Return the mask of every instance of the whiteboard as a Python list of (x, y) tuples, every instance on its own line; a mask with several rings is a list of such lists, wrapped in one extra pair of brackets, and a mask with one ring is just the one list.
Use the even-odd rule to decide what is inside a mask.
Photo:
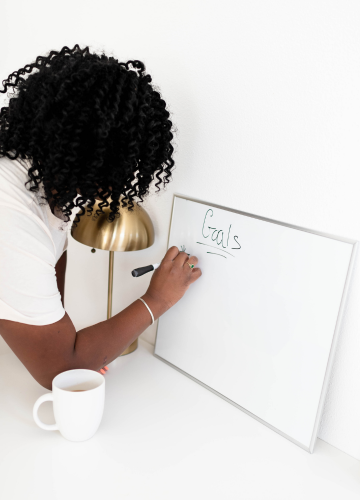
[(198, 266), (202, 271), (202, 276), (191, 285), (181, 300), (158, 319), (154, 355), (311, 453), (315, 442), (345, 300), (358, 242), (290, 225), (281, 222), (175, 195), (173, 205), (168, 244), (168, 248), (174, 245), (199, 258)]

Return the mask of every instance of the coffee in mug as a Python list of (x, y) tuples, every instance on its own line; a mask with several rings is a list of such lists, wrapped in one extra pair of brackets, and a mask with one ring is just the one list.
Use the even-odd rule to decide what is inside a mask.
[[(81, 369), (76, 369), (63, 372), (57, 375), (52, 382), (52, 392), (41, 396), (36, 402), (33, 409), (33, 416), (35, 421), (38, 426), (45, 430), (59, 430), (62, 436), (71, 441), (84, 441), (91, 438), (96, 432), (100, 424), (103, 415), (105, 396), (105, 379), (103, 375), (93, 370)], [(56, 423), (51, 425), (42, 423), (37, 415), (39, 406), (46, 401), (53, 401), (54, 413)]]

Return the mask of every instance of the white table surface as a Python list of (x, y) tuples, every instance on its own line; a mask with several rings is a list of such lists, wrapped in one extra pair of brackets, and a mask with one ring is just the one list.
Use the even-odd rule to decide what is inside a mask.
[[(140, 338), (137, 350), (114, 361), (105, 376), (106, 390), (104, 415), (97, 433), (88, 441), (76, 443), (65, 440), (58, 431), (45, 431), (36, 426), (32, 416), (33, 404), (40, 395), (49, 392), (34, 380), (13, 353), (0, 355), (0, 498), (28, 500), (156, 499), (177, 500), (227, 499), (258, 500), (336, 499), (347, 500), (360, 499), (360, 462), (318, 438), (313, 455), (308, 453), (152, 355), (155, 347)], [(52, 403), (48, 402), (40, 407), (39, 416), (46, 423), (54, 423)]]

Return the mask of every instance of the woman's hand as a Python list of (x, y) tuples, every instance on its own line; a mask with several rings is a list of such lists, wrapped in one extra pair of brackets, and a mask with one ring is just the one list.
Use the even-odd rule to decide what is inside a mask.
[(199, 278), (202, 274), (200, 269), (195, 267), (191, 268), (189, 264), (196, 266), (198, 262), (198, 258), (194, 256), (189, 257), (185, 252), (179, 250), (176, 246), (172, 246), (167, 252), (158, 268), (154, 271), (147, 291), (142, 298), (147, 302), (153, 313), (155, 319), (168, 310), (181, 299), (191, 284)]

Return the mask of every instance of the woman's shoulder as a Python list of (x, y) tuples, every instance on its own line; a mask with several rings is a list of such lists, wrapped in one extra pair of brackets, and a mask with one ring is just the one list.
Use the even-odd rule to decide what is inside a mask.
[(25, 183), (29, 180), (28, 169), (30, 166), (28, 160), (16, 159), (10, 159), (6, 156), (0, 156), (0, 200), (3, 204), (7, 203), (18, 204), (26, 207), (31, 205), (36, 193), (30, 190), (30, 182), (26, 186)]
[(49, 229), (40, 218), (35, 215), (29, 208), (15, 202), (9, 202), (5, 203), (0, 199), (0, 257), (4, 251), (5, 246), (8, 250), (6, 255), (14, 260), (22, 258), (24, 253), (36, 260), (40, 260), (47, 265), (55, 266), (55, 260), (56, 250), (54, 242)]

